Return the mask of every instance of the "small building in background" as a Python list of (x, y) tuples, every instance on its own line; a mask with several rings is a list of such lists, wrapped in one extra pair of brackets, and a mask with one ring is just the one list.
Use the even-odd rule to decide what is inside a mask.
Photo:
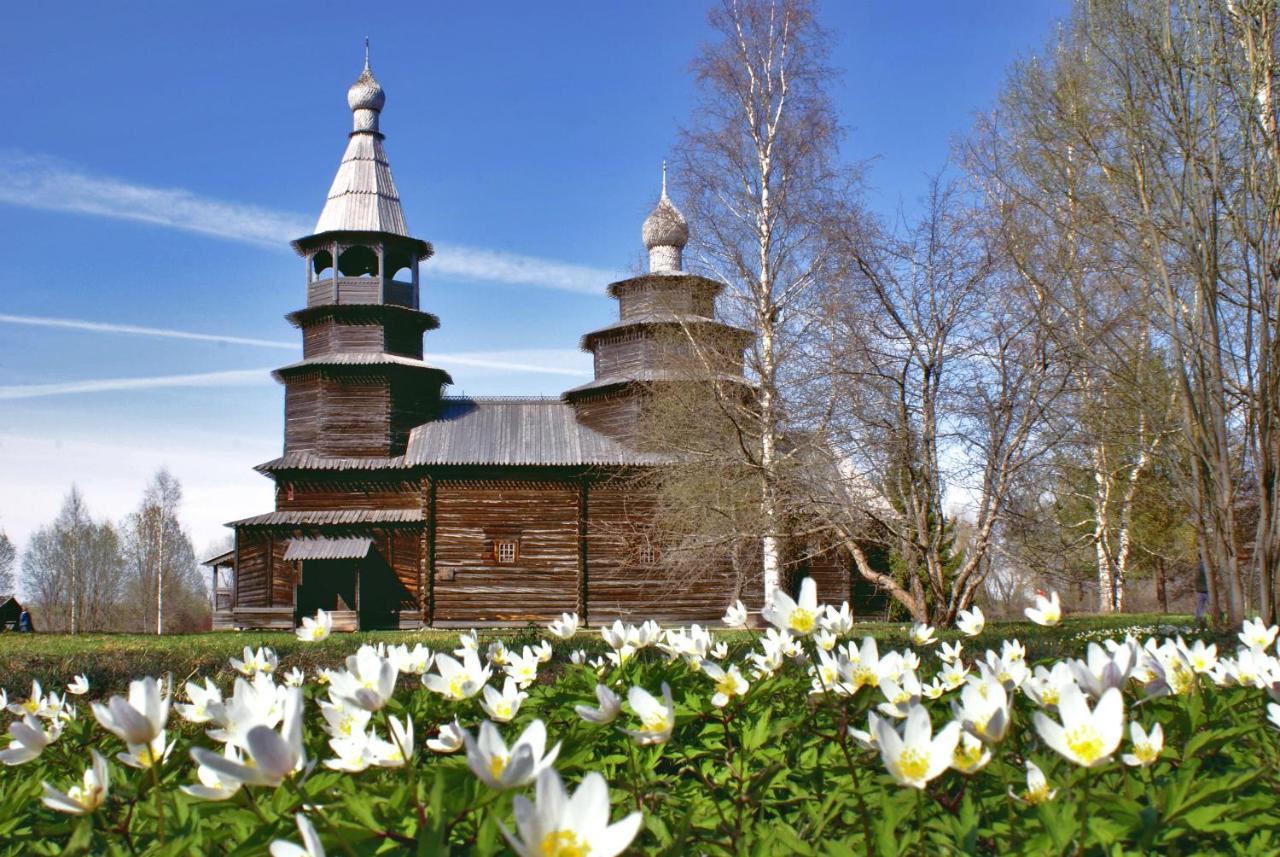
[(19, 617), (23, 611), (23, 607), (18, 601), (15, 595), (9, 594), (0, 594), (0, 631), (14, 631), (18, 630)]

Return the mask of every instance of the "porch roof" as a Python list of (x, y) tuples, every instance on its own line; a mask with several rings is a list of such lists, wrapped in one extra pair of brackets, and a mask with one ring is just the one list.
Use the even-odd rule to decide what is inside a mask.
[(292, 538), (284, 556), (284, 560), (360, 559), (368, 555), (372, 545), (372, 539), (364, 537), (330, 538), (322, 537)]

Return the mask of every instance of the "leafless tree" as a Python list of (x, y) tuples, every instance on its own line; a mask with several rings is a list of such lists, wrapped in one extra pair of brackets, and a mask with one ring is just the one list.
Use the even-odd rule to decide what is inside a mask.
[(127, 587), (130, 597), (126, 609), (132, 625), (159, 634), (174, 630), (190, 630), (200, 622), (198, 615), (204, 613), (204, 587), (189, 538), (181, 527), (179, 512), (182, 495), (181, 485), (168, 470), (161, 468), (148, 484), (138, 510), (127, 518), (122, 526), (125, 537), (125, 553), (130, 572)]
[(23, 587), (46, 628), (77, 633), (88, 630), (106, 630), (110, 628), (120, 591), (122, 560), (119, 536), (110, 522), (94, 522), (80, 493), (73, 485), (57, 518), (50, 524), (34, 532), (23, 556)]
[[(846, 223), (840, 233), (849, 266), (846, 279), (828, 291), (825, 328), (827, 374), (833, 381), (833, 415), (826, 436), (839, 462), (839, 473), (816, 503), (842, 538), (861, 574), (893, 596), (918, 620), (949, 621), (974, 598), (990, 567), (988, 553), (1007, 500), (1022, 472), (1048, 448), (1044, 432), (1046, 408), (1064, 391), (1071, 369), (1042, 314), (1053, 310), (1010, 271), (991, 232), (979, 227), (986, 215), (978, 201), (939, 177), (932, 182), (919, 219), (900, 236), (869, 228), (867, 222)], [(872, 567), (862, 545), (868, 533), (879, 532), (901, 566), (893, 575)], [(958, 504), (969, 525), (961, 556), (953, 563), (954, 522), (945, 505)]]
[(691, 64), (699, 92), (692, 119), (682, 131), (677, 152), (677, 182), (694, 229), (694, 247), (702, 271), (727, 285), (726, 316), (756, 334), (745, 367), (756, 388), (754, 396), (742, 397), (739, 390), (722, 391), (718, 412), (730, 425), (742, 466), (758, 490), (757, 513), (734, 520), (734, 527), (749, 525), (759, 537), (765, 598), (780, 584), (785, 559), (787, 475), (799, 453), (793, 440), (798, 407), (790, 392), (800, 386), (789, 375), (807, 323), (804, 307), (834, 265), (834, 250), (825, 223), (848, 208), (856, 175), (840, 165), (837, 154), (841, 132), (826, 89), (832, 74), (827, 65), (829, 41), (808, 0), (725, 0), (712, 9), (709, 19), (714, 36)]
[(15, 592), (14, 568), (17, 556), (16, 548), (5, 532), (0, 529), (0, 593), (11, 594)]

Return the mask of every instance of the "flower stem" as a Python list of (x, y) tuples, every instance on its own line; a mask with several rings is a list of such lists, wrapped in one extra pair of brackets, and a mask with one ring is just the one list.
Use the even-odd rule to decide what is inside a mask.
[(166, 837), (164, 812), (159, 773), (159, 763), (156, 762), (151, 765), (155, 805), (157, 814), (157, 831), (160, 843), (164, 845)]
[(1076, 855), (1083, 855), (1085, 847), (1087, 829), (1088, 807), (1091, 783), (1090, 772), (1088, 768), (1083, 768), (1083, 798), (1079, 806), (1080, 825), (1079, 840)]

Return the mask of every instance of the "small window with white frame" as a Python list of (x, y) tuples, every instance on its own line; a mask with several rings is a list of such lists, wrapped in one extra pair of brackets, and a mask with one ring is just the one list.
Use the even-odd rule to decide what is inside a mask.
[(640, 565), (650, 565), (654, 564), (656, 559), (654, 546), (650, 541), (646, 540), (638, 544), (637, 553), (637, 560)]
[(511, 539), (497, 539), (494, 544), (494, 553), (495, 559), (498, 564), (515, 564), (518, 560), (519, 554), (518, 541)]

